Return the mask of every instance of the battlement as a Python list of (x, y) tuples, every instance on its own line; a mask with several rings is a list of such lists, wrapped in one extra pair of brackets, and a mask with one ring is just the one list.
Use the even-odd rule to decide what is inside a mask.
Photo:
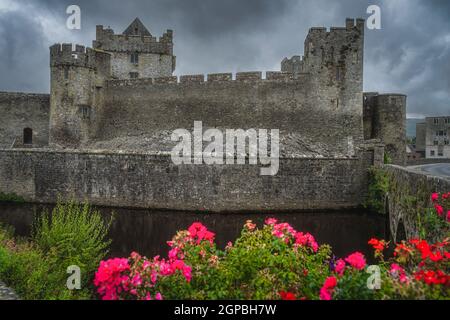
[(173, 30), (168, 30), (159, 38), (153, 36), (149, 33), (132, 35), (134, 34), (115, 34), (113, 30), (109, 28), (105, 28), (99, 24), (96, 29), (96, 40), (93, 41), (93, 48), (100, 49), (112, 52), (130, 52), (149, 53), (173, 55)]
[(62, 65), (90, 68), (95, 69), (96, 67), (96, 51), (91, 48), (87, 48), (81, 45), (77, 45), (73, 46), (72, 44), (67, 43), (63, 44), (56, 44), (50, 47), (50, 61), (52, 67)]
[(265, 72), (265, 79), (263, 76), (263, 72), (259, 71), (255, 72), (237, 72), (233, 78), (233, 73), (222, 73), (203, 75), (204, 74), (194, 75), (186, 75), (165, 77), (132, 79), (120, 80), (108, 80), (108, 87), (124, 87), (161, 85), (165, 84), (174, 85), (204, 84), (217, 83), (228, 83), (235, 82), (233, 83), (252, 82), (256, 83), (261, 82), (268, 82), (305, 81), (309, 75), (308, 73), (301, 73), (298, 78), (294, 78), (294, 74), (286, 72), (270, 71)]
[(357, 19), (347, 18), (345, 27), (331, 27), (328, 29), (324, 27), (314, 27), (310, 28), (307, 36), (306, 41), (313, 39), (319, 39), (324, 40), (335, 37), (339, 38), (344, 35), (348, 35), (349, 33), (353, 33), (363, 35), (365, 26), (365, 20), (360, 18)]

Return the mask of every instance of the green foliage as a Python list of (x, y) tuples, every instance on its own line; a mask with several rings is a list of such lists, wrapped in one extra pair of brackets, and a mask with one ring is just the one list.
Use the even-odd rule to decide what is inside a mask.
[(370, 209), (375, 212), (383, 214), (385, 213), (385, 203), (386, 195), (389, 191), (390, 183), (389, 174), (379, 168), (373, 167), (369, 169), (369, 185), (368, 196), (364, 204), (364, 207)]
[[(443, 238), (450, 238), (450, 224), (447, 220), (447, 212), (450, 211), (450, 192), (441, 196), (438, 193), (439, 198), (434, 203), (434, 207), (421, 210), (418, 215), (418, 225), (419, 235), (421, 239), (425, 239), (431, 242), (436, 242)], [(443, 212), (439, 215), (437, 211), (437, 207), (441, 207)]]
[(220, 269), (225, 275), (228, 285), (227, 299), (279, 299), (279, 292), (284, 291), (294, 292), (300, 297), (316, 298), (329, 267), (326, 262), (330, 255), (330, 248), (322, 245), (317, 254), (312, 254), (311, 249), (304, 247), (300, 247), (296, 250), (292, 250), (292, 246), (281, 239), (273, 237), (270, 225), (265, 227), (261, 230), (252, 233), (244, 230), (241, 237), (237, 241), (235, 245), (228, 253)]
[(166, 299), (186, 299), (209, 300), (213, 299), (252, 300), (280, 299), (280, 292), (294, 292), (296, 296), (311, 299), (318, 299), (319, 291), (329, 271), (330, 247), (326, 245), (320, 247), (317, 253), (313, 253), (311, 248), (300, 246), (294, 250), (291, 242), (287, 243), (281, 239), (273, 237), (271, 227), (266, 225), (263, 229), (254, 231), (244, 230), (233, 246), (223, 251), (218, 251), (214, 245), (187, 246), (184, 250), (185, 254), (185, 263), (193, 267), (192, 280), (189, 284), (180, 276), (162, 278), (158, 288), (163, 293)]
[(25, 199), (24, 198), (13, 193), (7, 193), (9, 194), (1, 193), (0, 191), (0, 202), (7, 202), (20, 203), (24, 203), (25, 201)]
[[(79, 205), (72, 202), (68, 204), (58, 203), (51, 215), (45, 212), (37, 221), (34, 227), (34, 233), (31, 241), (17, 240), (13, 239), (10, 230), (0, 230), (0, 278), (15, 289), (21, 298), (35, 300), (35, 299), (54, 300), (79, 299), (89, 299), (93, 297), (93, 291), (92, 282), (95, 271), (101, 260), (105, 258), (110, 241), (106, 239), (111, 222), (105, 222), (98, 211), (92, 210), (89, 205)], [(73, 265), (79, 266), (82, 273), (81, 290), (67, 290), (66, 282), (68, 277), (67, 268)]]
[(388, 154), (390, 153), (385, 152), (384, 155), (384, 164), (392, 164), (392, 159), (390, 155)]

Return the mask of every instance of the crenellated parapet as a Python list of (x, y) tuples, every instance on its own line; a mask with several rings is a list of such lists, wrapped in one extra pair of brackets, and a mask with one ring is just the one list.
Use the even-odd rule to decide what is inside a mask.
[(81, 45), (73, 45), (69, 43), (63, 44), (55, 44), (50, 47), (50, 59), (51, 67), (62, 66), (70, 66), (90, 68), (95, 69), (96, 67), (96, 55), (95, 50)]
[(136, 52), (154, 54), (160, 54), (173, 55), (173, 30), (167, 30), (162, 36), (158, 38), (151, 35), (143, 35), (115, 34), (113, 30), (109, 28), (104, 28), (103, 26), (99, 25), (96, 30), (96, 40), (93, 41), (93, 48), (100, 49), (111, 52)]
[(219, 73), (203, 75), (204, 74), (194, 75), (187, 75), (163, 77), (134, 79), (118, 80), (108, 80), (108, 87), (128, 87), (139, 86), (162, 85), (166, 84), (170, 85), (208, 84), (215, 83), (242, 83), (277, 82), (295, 81), (300, 83), (308, 80), (309, 74), (305, 73), (300, 74), (295, 79), (292, 73), (275, 71), (269, 71), (265, 72), (265, 79), (263, 76), (264, 72), (257, 71), (255, 72), (238, 72), (233, 77), (233, 73)]

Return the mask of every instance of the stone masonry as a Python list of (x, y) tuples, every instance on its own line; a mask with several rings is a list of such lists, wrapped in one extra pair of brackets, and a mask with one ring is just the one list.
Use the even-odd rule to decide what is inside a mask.
[[(115, 34), (113, 30), (99, 26), (92, 48), (68, 44), (55, 44), (50, 49), (51, 95), (36, 95), (0, 93), (0, 111), (6, 118), (0, 120), (0, 192), (14, 192), (31, 201), (54, 202), (58, 196), (87, 199), (95, 204), (177, 209), (240, 210), (283, 210), (352, 207), (362, 204), (367, 184), (367, 167), (382, 162), (384, 144), (396, 163), (403, 164), (402, 146), (406, 99), (403, 95), (371, 95), (370, 101), (363, 93), (364, 19), (347, 19), (344, 27), (311, 28), (304, 43), (304, 53), (282, 61), (281, 71), (251, 72), (173, 76), (176, 60), (173, 54), (173, 31), (169, 30), (157, 39), (137, 18), (122, 34)], [(257, 166), (173, 166), (168, 156), (175, 143), (171, 141), (171, 132), (180, 128), (191, 130), (195, 121), (203, 121), (203, 129), (280, 129), (281, 172), (275, 177), (259, 177)]]

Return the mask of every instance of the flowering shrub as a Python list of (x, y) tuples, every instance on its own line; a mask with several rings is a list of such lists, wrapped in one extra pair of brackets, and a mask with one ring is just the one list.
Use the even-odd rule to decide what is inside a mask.
[(431, 200), (433, 205), (434, 206), (430, 209), (425, 210), (424, 214), (419, 215), (419, 230), (421, 239), (425, 239), (432, 242), (436, 242), (443, 238), (450, 236), (450, 192), (441, 194), (435, 193), (431, 194)]
[(279, 223), (273, 219), (269, 219), (261, 231), (250, 221), (246, 222), (240, 238), (234, 243), (229, 243), (224, 251), (217, 250), (214, 241), (215, 234), (199, 223), (195, 223), (185, 231), (181, 231), (168, 243), (170, 250), (167, 260), (156, 257), (151, 260), (134, 253), (127, 259), (114, 259), (102, 262), (96, 274), (94, 283), (101, 298), (106, 300), (115, 299), (136, 299), (140, 300), (161, 299), (313, 299), (319, 298), (320, 286), (328, 275), (330, 250), (328, 246), (319, 246), (312, 235), (298, 232), (287, 223)]
[[(214, 241), (215, 235), (200, 223), (195, 223), (186, 230), (180, 232), (168, 243), (170, 250), (167, 258), (156, 257), (151, 260), (134, 253), (127, 259), (114, 259), (102, 262), (96, 274), (94, 283), (101, 299), (135, 299), (144, 300), (179, 299), (198, 300), (227, 299), (300, 300), (319, 299), (324, 300), (343, 299), (448, 299), (450, 292), (449, 238), (433, 244), (421, 239), (407, 241), (394, 245), (394, 256), (386, 261), (384, 253), (391, 243), (373, 238), (367, 243), (372, 246), (379, 262), (376, 266), (376, 275), (379, 281), (378, 286), (371, 287), (372, 268), (367, 265), (366, 258), (362, 253), (356, 252), (340, 259), (333, 258), (329, 245), (319, 245), (311, 234), (297, 231), (287, 223), (280, 223), (274, 219), (268, 219), (261, 230), (250, 220), (245, 223), (240, 237), (233, 243), (229, 242), (223, 251), (217, 249)], [(438, 217), (441, 210), (435, 209)]]

